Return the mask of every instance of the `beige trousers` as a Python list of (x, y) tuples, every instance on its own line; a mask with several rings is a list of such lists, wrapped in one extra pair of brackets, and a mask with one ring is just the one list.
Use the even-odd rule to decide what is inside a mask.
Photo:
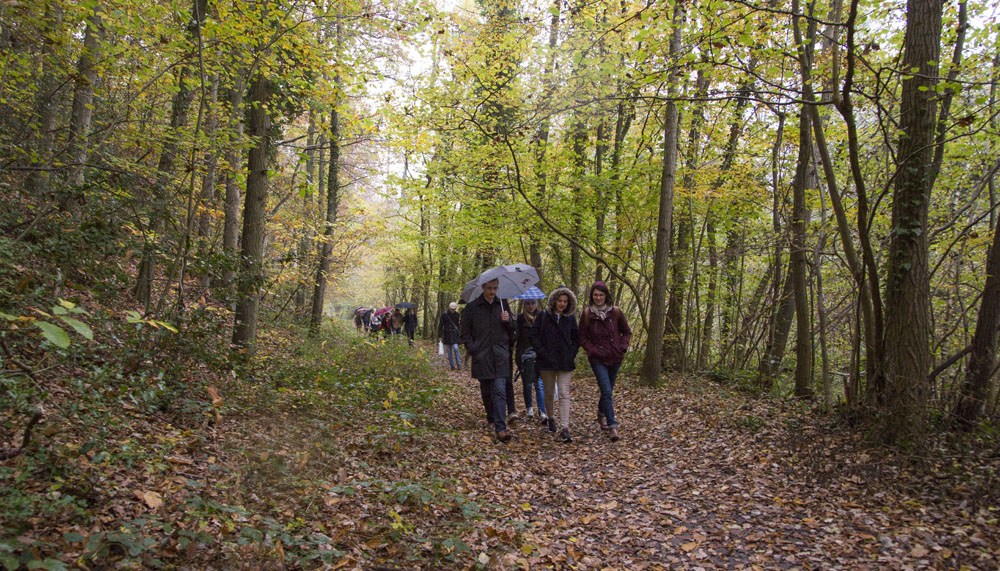
[(554, 413), (553, 402), (553, 398), (556, 386), (558, 383), (559, 403), (559, 414), (560, 428), (569, 429), (570, 406), (571, 402), (570, 395), (570, 383), (572, 371), (548, 371), (544, 370), (540, 372), (543, 381), (545, 396), (545, 403), (546, 409), (551, 417)]

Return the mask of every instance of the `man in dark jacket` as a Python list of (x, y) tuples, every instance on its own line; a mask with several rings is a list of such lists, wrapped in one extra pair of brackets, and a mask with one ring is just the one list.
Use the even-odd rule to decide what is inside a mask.
[(506, 425), (506, 379), (511, 375), (510, 358), (510, 342), (513, 332), (513, 323), (507, 304), (497, 297), (498, 280), (493, 280), (482, 285), (483, 292), (479, 297), (471, 301), (462, 312), (460, 341), (464, 343), (471, 360), (471, 375), (480, 381), (481, 394), (488, 421), (494, 425), (497, 439), (506, 443), (511, 437)]

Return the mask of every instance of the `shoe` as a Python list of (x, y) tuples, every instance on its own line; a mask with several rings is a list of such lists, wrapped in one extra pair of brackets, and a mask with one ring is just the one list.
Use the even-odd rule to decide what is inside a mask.
[(617, 427), (610, 427), (609, 432), (610, 440), (613, 442), (617, 442), (620, 438), (617, 429)]
[(602, 414), (598, 412), (598, 422), (602, 430), (608, 430), (607, 418)]
[(496, 435), (497, 440), (503, 443), (507, 442), (513, 437), (509, 431), (498, 431)]
[(545, 425), (547, 425), (547, 422), (548, 418), (546, 414), (540, 412), (539, 414), (539, 418), (540, 424)]
[(556, 427), (555, 420), (551, 418), (548, 418), (547, 421), (548, 426), (548, 430), (551, 434), (556, 432)]
[(528, 418), (533, 418), (535, 415), (535, 411), (533, 407), (529, 407), (526, 414)]
[(560, 438), (563, 443), (568, 443), (572, 441), (570, 434), (568, 429), (564, 428), (560, 433)]
[(517, 412), (515, 411), (508, 414), (507, 420), (510, 421), (518, 420), (519, 417)]

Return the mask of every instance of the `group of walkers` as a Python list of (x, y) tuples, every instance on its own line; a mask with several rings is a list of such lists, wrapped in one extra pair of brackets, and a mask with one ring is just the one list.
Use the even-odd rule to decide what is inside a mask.
[(412, 347), (418, 323), (415, 308), (411, 307), (405, 309), (405, 313), (399, 308), (394, 308), (390, 311), (379, 314), (375, 308), (360, 307), (355, 310), (354, 317), (354, 325), (359, 333), (367, 331), (373, 335), (383, 334), (386, 338), (406, 335), (408, 342)]
[[(464, 344), (471, 363), (471, 376), (479, 380), (482, 400), (488, 421), (500, 442), (507, 442), (513, 437), (506, 421), (516, 417), (511, 362), (511, 349), (523, 382), (523, 394), (527, 418), (536, 418), (564, 442), (570, 442), (571, 380), (577, 353), (581, 347), (585, 350), (600, 391), (597, 420), (613, 442), (620, 438), (613, 404), (613, 392), (618, 372), (631, 339), (631, 330), (620, 308), (613, 304), (609, 290), (603, 282), (597, 281), (589, 289), (587, 303), (577, 321), (577, 297), (568, 287), (560, 286), (549, 295), (546, 309), (540, 309), (536, 300), (522, 300), (519, 314), (513, 315), (508, 300), (497, 298), (498, 282), (494, 280), (482, 285), (482, 294), (468, 303), (460, 316), (454, 302), (442, 316), (439, 328), (439, 340), (447, 351), (449, 365), (453, 370), (462, 367), (457, 345)], [(553, 406), (557, 399), (559, 404), (557, 425)], [(532, 392), (538, 407), (532, 406)]]

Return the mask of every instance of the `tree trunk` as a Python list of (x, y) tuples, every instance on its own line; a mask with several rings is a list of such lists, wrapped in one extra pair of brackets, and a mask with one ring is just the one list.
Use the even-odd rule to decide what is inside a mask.
[(718, 256), (715, 217), (710, 205), (706, 215), (706, 237), (708, 242), (709, 272), (706, 294), (706, 310), (697, 359), (697, 368), (705, 369), (710, 352), (715, 320), (715, 308), (717, 304), (718, 290)]
[(227, 145), (226, 158), (227, 171), (226, 175), (224, 203), (223, 248), (226, 264), (222, 277), (216, 287), (229, 288), (234, 278), (233, 267), (237, 258), (239, 248), (240, 190), (236, 183), (238, 174), (241, 170), (237, 166), (240, 162), (235, 142), (242, 137), (244, 128), (243, 119), (243, 97), (244, 87), (241, 80), (237, 79), (229, 93), (230, 112), (227, 128), (227, 133), (231, 138)]
[(930, 329), (927, 217), (932, 187), (932, 173), (926, 168), (933, 162), (937, 94), (935, 90), (940, 52), (943, 0), (908, 0), (902, 69), (915, 71), (903, 79), (900, 112), (900, 137), (897, 155), (898, 164), (893, 193), (892, 217), (885, 292), (885, 347), (892, 347), (884, 356), (886, 381), (884, 407), (885, 434), (890, 441), (904, 441), (923, 432), (929, 391), (927, 375), (931, 364), (929, 345)]
[(813, 360), (811, 306), (808, 299), (807, 276), (807, 263), (806, 227), (809, 217), (805, 198), (806, 190), (815, 186), (812, 182), (814, 178), (812, 171), (812, 140), (809, 129), (809, 118), (804, 108), (800, 116), (799, 141), (799, 151), (795, 179), (793, 183), (793, 206), (791, 226), (790, 271), (795, 301), (796, 327), (796, 361), (794, 393), (797, 397), (812, 396), (812, 382)]
[[(210, 211), (214, 210), (217, 197), (216, 189), (218, 152), (213, 143), (204, 156), (204, 169), (199, 197), (198, 212), (198, 222), (199, 254), (205, 261), (210, 256), (212, 248), (211, 243), (211, 220)], [(218, 119), (218, 90), (219, 82), (218, 75), (213, 75), (211, 83), (205, 128), (205, 136), (210, 141), (215, 141)], [(199, 282), (204, 289), (210, 286), (212, 276), (210, 271), (204, 271)]]
[(339, 204), (339, 192), (340, 188), (339, 175), (340, 142), (339, 123), (339, 114), (335, 107), (330, 114), (329, 136), (330, 150), (327, 183), (327, 194), (325, 220), (323, 239), (317, 271), (315, 276), (310, 320), (309, 325), (309, 334), (314, 337), (318, 335), (322, 320), (325, 296), (333, 248), (333, 232)]
[[(584, 191), (583, 187), (586, 173), (585, 162), (585, 152), (587, 136), (587, 127), (579, 112), (573, 122), (571, 138), (572, 142), (574, 171), (573, 182), (573, 196), (572, 235), (579, 239), (582, 233), (582, 203)], [(581, 291), (579, 286), (581, 254), (579, 245), (574, 242), (570, 244), (570, 290), (579, 295)]]
[(237, 283), (237, 299), (235, 311), (235, 323), (232, 343), (248, 357), (254, 351), (259, 313), (260, 290), (265, 278), (263, 263), (264, 240), (266, 229), (266, 205), (268, 190), (268, 161), (271, 154), (271, 120), (269, 105), (272, 94), (272, 82), (259, 71), (249, 89), (248, 130), (255, 143), (248, 153), (246, 186), (240, 258), (240, 271)]
[[(806, 229), (809, 219), (805, 196), (807, 189), (815, 188), (816, 175), (813, 169), (813, 144), (810, 129), (810, 117), (806, 108), (810, 103), (803, 103), (800, 115), (799, 136), (799, 151), (793, 187), (793, 212), (791, 227), (790, 269), (795, 299), (797, 336), (796, 345), (796, 363), (794, 393), (796, 397), (810, 397), (813, 393), (812, 381), (813, 375), (812, 311), (808, 293)], [(816, 31), (816, 21), (810, 17), (807, 35), (807, 41), (803, 42), (799, 22), (799, 0), (793, 0), (792, 7), (793, 28), (798, 50), (803, 86), (811, 81), (811, 72), (813, 49)], [(810, 7), (816, 6), (811, 2)]]
[[(669, 268), (669, 252), (677, 155), (678, 125), (678, 111), (673, 99), (678, 94), (678, 73), (671, 73), (668, 85), (668, 97), (664, 112), (664, 153), (659, 197), (657, 231), (654, 258), (654, 273), (649, 314), (649, 334), (640, 376), (641, 383), (647, 386), (654, 386), (659, 382), (666, 308), (667, 275)], [(668, 60), (674, 62), (681, 49), (682, 29), (685, 18), (685, 9), (682, 3), (676, 3), (674, 8), (672, 33)]]
[[(47, 2), (42, 28), (45, 39), (39, 59), (42, 72), (33, 116), (37, 122), (33, 133), (35, 157), (34, 161), (43, 167), (51, 166), (55, 132), (56, 128), (57, 96), (61, 86), (56, 74), (59, 66), (56, 55), (56, 43), (54, 39), (59, 36), (63, 21), (63, 11), (58, 2)], [(45, 168), (32, 171), (25, 182), (28, 191), (37, 196), (47, 195), (50, 189), (50, 180), (49, 171)]]
[[(173, 178), (176, 159), (179, 151), (182, 129), (187, 125), (189, 108), (195, 92), (188, 88), (186, 79), (189, 73), (188, 65), (180, 65), (178, 73), (178, 90), (173, 99), (170, 124), (166, 134), (156, 170), (156, 177), (152, 190), (152, 200), (148, 230), (133, 292), (139, 302), (143, 304), (148, 314), (152, 299), (152, 285), (156, 269), (158, 254), (158, 241), (162, 239), (161, 235), (166, 227), (166, 220), (169, 215), (169, 193)], [(196, 42), (196, 34), (204, 19), (207, 0), (194, 0), (191, 21), (187, 27), (187, 40), (193, 46)]]
[[(662, 366), (665, 371), (683, 372), (686, 368), (686, 357), (682, 331), (687, 279), (691, 257), (689, 240), (693, 223), (689, 213), (681, 212), (676, 218), (672, 234), (674, 246), (671, 251), (671, 275), (669, 297), (667, 306)], [(681, 187), (693, 193), (694, 175), (697, 170), (700, 153), (701, 128), (704, 122), (704, 103), (698, 103), (693, 111), (689, 131), (686, 172)], [(701, 100), (706, 96), (710, 81), (706, 69), (699, 69), (696, 81), (696, 99)]]
[(987, 256), (986, 281), (977, 318), (965, 379), (960, 388), (959, 400), (955, 408), (955, 417), (968, 426), (976, 422), (983, 411), (987, 399), (990, 381), (995, 365), (996, 342), (998, 326), (1000, 326), (1000, 232), (994, 229), (993, 241)]
[(66, 179), (67, 188), (62, 199), (63, 208), (69, 211), (75, 220), (80, 220), (81, 208), (85, 201), (83, 189), (85, 166), (88, 157), (89, 145), (88, 141), (92, 117), (94, 86), (97, 80), (97, 70), (94, 62), (101, 57), (100, 37), (102, 33), (100, 10), (98, 5), (86, 22), (83, 49), (78, 60), (75, 86), (67, 145), (69, 152), (70, 164)]

